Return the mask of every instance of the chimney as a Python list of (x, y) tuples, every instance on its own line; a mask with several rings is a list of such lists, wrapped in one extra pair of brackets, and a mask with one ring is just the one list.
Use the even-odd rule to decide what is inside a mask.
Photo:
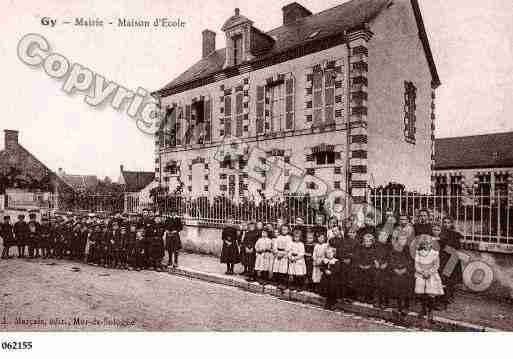
[(283, 16), (283, 25), (288, 25), (298, 20), (311, 15), (313, 14), (307, 9), (301, 5), (296, 2), (292, 3), (287, 5), (282, 8)]
[(16, 130), (4, 130), (4, 141), (5, 149), (8, 150), (14, 150), (18, 145), (18, 131)]
[(202, 32), (202, 57), (205, 58), (211, 54), (216, 50), (216, 46), (215, 41), (216, 33), (210, 30), (207, 29)]

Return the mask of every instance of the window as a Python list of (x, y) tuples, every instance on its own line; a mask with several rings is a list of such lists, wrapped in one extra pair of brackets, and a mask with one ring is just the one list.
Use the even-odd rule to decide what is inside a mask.
[(270, 113), (271, 117), (270, 124), (270, 132), (280, 131), (282, 128), (282, 117), (284, 114), (284, 81), (279, 81), (268, 88), (270, 100)]
[(404, 122), (405, 126), (404, 133), (406, 141), (410, 143), (415, 144), (416, 125), (416, 93), (417, 89), (412, 82), (405, 82), (405, 91), (404, 95), (405, 99), (404, 112)]
[(452, 175), (450, 177), (450, 192), (452, 196), (458, 196), (462, 195), (462, 183), (461, 185), (462, 180), (462, 176)]
[(333, 69), (322, 70), (319, 66), (314, 69), (312, 81), (313, 91), (313, 126), (318, 127), (326, 125), (332, 125), (334, 121), (335, 85), (336, 73)]
[(483, 205), (489, 205), (490, 203), (491, 187), (491, 175), (489, 174), (481, 174), (477, 176), (478, 179), (476, 195), (478, 198), (479, 203)]
[(233, 42), (233, 55), (234, 65), (237, 65), (243, 62), (242, 61), (243, 55), (242, 57), (243, 51), (242, 47), (243, 45), (243, 39), (242, 35), (237, 35), (232, 38)]
[[(285, 75), (279, 75), (277, 80), (268, 79), (266, 86), (257, 86), (256, 109), (256, 133), (261, 134), (268, 132), (276, 132), (292, 130), (294, 127), (294, 79), (290, 74)], [(268, 108), (265, 107), (267, 103)]]
[(495, 194), (496, 200), (500, 202), (501, 203), (507, 203), (508, 193), (508, 186), (509, 174), (505, 173), (501, 174), (495, 174)]
[(322, 151), (314, 154), (314, 157), (317, 164), (318, 165), (334, 164), (335, 162), (336, 157), (335, 152), (331, 151)]

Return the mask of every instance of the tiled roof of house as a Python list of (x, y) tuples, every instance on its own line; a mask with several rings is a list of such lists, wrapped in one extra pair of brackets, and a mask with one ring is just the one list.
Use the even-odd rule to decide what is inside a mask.
[[(250, 62), (259, 61), (311, 42), (317, 42), (352, 29), (358, 28), (374, 19), (383, 9), (390, 4), (391, 0), (353, 0), (324, 11), (300, 19), (290, 24), (281, 26), (266, 33), (275, 40), (273, 47)], [(207, 57), (202, 59), (157, 92), (158, 93), (186, 83), (206, 77), (223, 70), (225, 59), (225, 49), (219, 49)], [(419, 30), (419, 35), (423, 44), (433, 78), (433, 85), (438, 86), (440, 82), (432, 56), (417, 0), (411, 0)]]
[(123, 177), (125, 186), (125, 190), (128, 192), (137, 192), (141, 190), (150, 184), (154, 180), (155, 176), (155, 172), (133, 171), (123, 171), (121, 172)]
[(473, 136), (448, 138), (435, 139), (435, 170), (454, 169), (487, 168), (513, 167), (513, 132), (507, 132), (501, 133)]
[(60, 174), (60, 178), (74, 189), (77, 190), (81, 189), (83, 190), (90, 189), (94, 189), (98, 185), (99, 181), (97, 177), (93, 175), (80, 175), (64, 174)]

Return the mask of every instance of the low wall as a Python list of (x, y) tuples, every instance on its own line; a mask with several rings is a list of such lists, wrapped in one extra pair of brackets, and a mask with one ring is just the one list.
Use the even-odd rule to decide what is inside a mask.
[[(474, 262), (486, 263), (481, 268), (490, 268), (490, 273), (493, 273), (493, 279), (487, 289), (477, 293), (488, 296), (503, 299), (513, 300), (513, 254), (507, 254), (480, 252), (476, 251), (462, 250), (462, 257), (466, 257), (463, 267), (464, 273), (468, 266), (467, 273), (471, 273), (470, 268), (479, 268), (467, 277), (472, 281), (474, 288), (478, 287), (484, 278), (486, 270), (480, 270), (478, 265)], [(221, 252), (222, 245), (221, 236), (221, 229), (194, 225), (186, 225), (181, 235), (182, 243), (184, 250), (195, 253), (211, 255), (219, 257)], [(468, 287), (462, 284), (460, 289), (470, 292), (475, 292)], [(469, 263), (474, 263), (469, 267)]]

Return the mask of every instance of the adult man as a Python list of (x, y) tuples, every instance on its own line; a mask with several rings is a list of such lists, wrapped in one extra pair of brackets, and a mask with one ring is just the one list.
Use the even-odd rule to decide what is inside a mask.
[(419, 213), (418, 220), (414, 225), (415, 235), (416, 236), (422, 235), (423, 234), (432, 235), (432, 229), (431, 224), (429, 221), (429, 214), (427, 210), (425, 209), (421, 209)]
[(3, 242), (3, 249), (1, 258), (6, 259), (10, 258), (9, 251), (11, 246), (14, 246), (15, 244), (13, 228), (12, 224), (10, 222), (10, 216), (4, 216), (3, 221), (4, 219), (4, 221), (0, 227), (0, 237), (2, 238)]
[(165, 242), (166, 250), (168, 253), (168, 266), (172, 266), (175, 269), (178, 265), (178, 252), (182, 247), (181, 243), (180, 234), (183, 228), (183, 224), (181, 218), (177, 216), (176, 210), (171, 213), (171, 218), (169, 218), (166, 224), (165, 238)]

